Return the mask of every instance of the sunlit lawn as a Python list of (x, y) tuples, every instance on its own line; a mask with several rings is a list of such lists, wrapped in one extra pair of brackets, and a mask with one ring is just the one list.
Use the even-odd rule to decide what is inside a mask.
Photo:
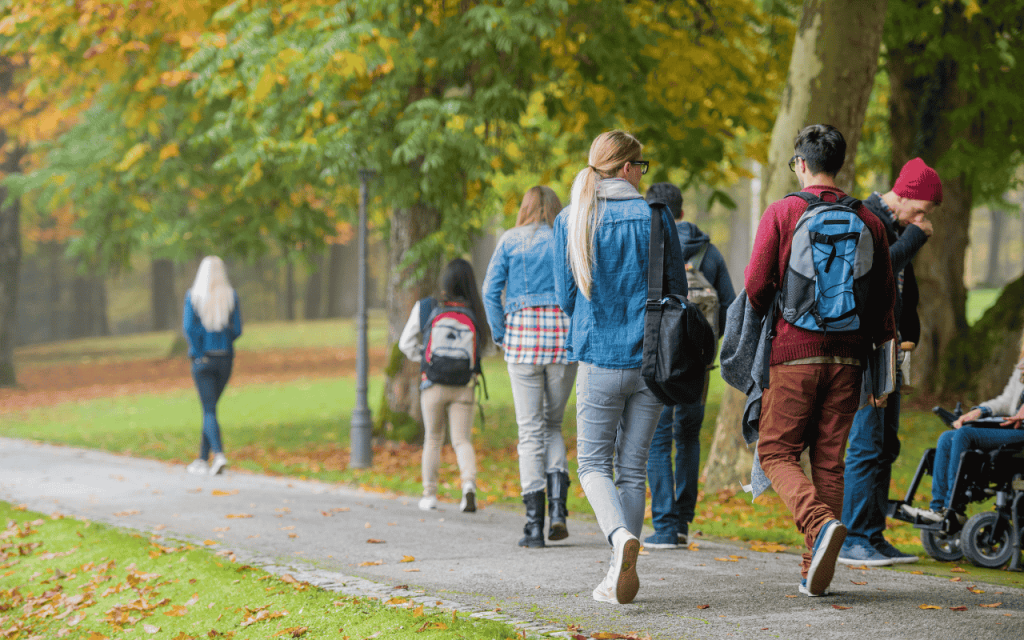
[[(368, 489), (416, 495), (420, 492), (420, 447), (379, 442), (374, 447), (374, 465), (364, 470), (348, 468), (349, 423), (355, 395), (353, 376), (339, 378), (299, 380), (284, 383), (229, 386), (219, 408), (227, 453), (235, 468), (355, 484)], [(0, 435), (96, 448), (186, 463), (198, 448), (200, 414), (193, 390), (86, 401), (3, 416)], [(484, 405), (485, 421), (475, 426), (481, 498), (485, 504), (520, 505), (514, 412), (504, 362), (494, 356), (484, 362), (490, 398)], [(691, 531), (727, 539), (774, 542), (797, 548), (803, 544), (788, 512), (770, 490), (753, 505), (746, 494), (702, 496)], [(314, 323), (251, 325), (245, 337), (248, 349), (354, 343), (351, 321), (326, 321)], [(934, 444), (946, 427), (929, 412), (904, 410), (901, 421), (902, 452), (894, 467), (891, 496), (904, 496), (923, 451)], [(34, 347), (23, 354), (38, 361), (54, 355), (65, 361), (75, 361), (77, 348), (100, 350), (111, 347), (100, 340)], [(702, 438), (702, 465), (711, 443), (724, 381), (713, 375)], [(890, 519), (889, 539), (908, 551), (924, 555), (916, 528)], [(458, 475), (453, 452), (447, 447), (443, 458), (441, 498), (454, 501), (459, 499)], [(127, 353), (140, 353), (170, 339), (170, 333), (119, 338)], [(570, 447), (570, 475), (575, 479), (575, 406), (571, 403), (566, 412), (564, 432)], [(575, 514), (593, 514), (577, 482), (572, 483), (569, 508)], [(381, 378), (372, 376), (369, 392), (370, 404), (375, 410), (381, 395)], [(371, 334), (383, 338), (383, 319), (379, 315), (371, 320)], [(927, 500), (930, 484), (927, 477), (915, 497), (915, 503)], [(972, 572), (992, 573), (988, 580), (1006, 580), (1008, 575), (971, 568)], [(937, 572), (947, 570), (950, 565), (938, 564)]]

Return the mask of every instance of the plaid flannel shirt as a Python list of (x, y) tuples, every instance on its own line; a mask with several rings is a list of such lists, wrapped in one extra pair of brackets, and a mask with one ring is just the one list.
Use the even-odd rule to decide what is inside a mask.
[(548, 364), (568, 364), (568, 356), (565, 347), (566, 336), (570, 325), (570, 320), (557, 305), (550, 306), (526, 307), (505, 316), (505, 333), (503, 341), (504, 357), (508, 363), (541, 365)]

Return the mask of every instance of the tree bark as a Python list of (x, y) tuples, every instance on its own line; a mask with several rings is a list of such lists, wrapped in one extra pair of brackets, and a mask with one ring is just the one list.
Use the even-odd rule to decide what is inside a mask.
[[(801, 22), (797, 32), (785, 88), (772, 134), (768, 163), (764, 169), (760, 205), (761, 212), (771, 203), (798, 189), (799, 185), (788, 167), (796, 134), (806, 125), (821, 123), (831, 124), (842, 132), (847, 142), (846, 161), (837, 178), (837, 184), (848, 192), (852, 190), (857, 146), (874, 81), (886, 10), (887, 0), (845, 0), (841, 1), (805, 0)], [(716, 426), (715, 443), (705, 465), (706, 493), (735, 487), (746, 480), (750, 458), (742, 438), (740, 421), (746, 396), (730, 389), (723, 397)]]
[(153, 259), (151, 263), (151, 288), (152, 330), (157, 331), (168, 330), (176, 325), (178, 305), (174, 287), (174, 263), (168, 259)]
[(990, 208), (990, 226), (989, 230), (985, 273), (983, 282), (986, 287), (1001, 287), (1004, 283), (1000, 260), (1000, 253), (1002, 242), (1002, 238), (1006, 228), (1005, 219), (1005, 213), (1000, 209)]
[(313, 258), (311, 266), (311, 271), (307, 279), (305, 288), (303, 318), (307, 320), (316, 319), (323, 317), (321, 313), (322, 308), (323, 290), (323, 284), (324, 280), (323, 275), (324, 255), (322, 251)]
[(420, 299), (429, 295), (435, 295), (441, 268), (441, 258), (435, 258), (426, 263), (403, 265), (408, 252), (415, 245), (439, 228), (441, 216), (438, 210), (426, 204), (420, 204), (408, 208), (395, 210), (390, 222), (388, 261), (388, 288), (386, 304), (390, 354), (381, 406), (377, 412), (375, 432), (398, 439), (410, 440), (419, 435), (419, 426), (422, 422), (419, 401), (419, 365), (397, 354), (396, 345), (414, 304)]
[(358, 303), (357, 275), (358, 271), (358, 251), (356, 239), (350, 239), (346, 244), (331, 244), (329, 257), (326, 317), (351, 317), (356, 314)]
[[(16, 385), (16, 375), (14, 365), (14, 347), (16, 338), (18, 283), (22, 251), (20, 233), (20, 199), (13, 199), (7, 202), (8, 190), (0, 183), (0, 387), (12, 387)], [(20, 147), (6, 152), (0, 163), (0, 172), (7, 174), (17, 172), (22, 152)], [(0, 129), (0, 149), (6, 148), (7, 140), (5, 133)], [(0, 75), (0, 91), (6, 92), (6, 85)]]
[(295, 321), (296, 292), (295, 281), (294, 261), (290, 255), (286, 257), (285, 271), (284, 316), (287, 321)]

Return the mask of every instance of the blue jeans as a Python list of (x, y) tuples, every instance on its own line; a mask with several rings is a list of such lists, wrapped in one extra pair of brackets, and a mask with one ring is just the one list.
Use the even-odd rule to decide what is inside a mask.
[(933, 470), (931, 510), (939, 512), (950, 505), (951, 492), (955, 481), (962, 453), (970, 449), (992, 450), (1002, 445), (1024, 442), (1024, 429), (1004, 429), (982, 428), (964, 426), (958, 429), (945, 432), (939, 438), (936, 448)]
[(567, 472), (566, 449), (561, 428), (566, 405), (575, 380), (577, 363), (536, 365), (532, 364), (507, 363), (518, 428), (518, 451), (521, 486), (523, 495), (546, 489), (548, 473)]
[(577, 383), (577, 443), (578, 477), (603, 533), (608, 539), (617, 528), (624, 527), (634, 536), (640, 537), (645, 510), (647, 458), (651, 442), (663, 405), (646, 386), (639, 369), (608, 369), (580, 362)]
[(850, 433), (845, 457), (844, 492), (842, 519), (848, 530), (845, 546), (860, 544), (872, 546), (882, 543), (886, 522), (892, 466), (900, 453), (900, 441), (898, 435), (902, 373), (897, 369), (894, 390), (888, 397), (886, 406), (882, 408), (865, 406), (856, 413)]
[[(688, 532), (688, 524), (693, 521), (698, 495), (698, 485), (700, 450), (699, 435), (706, 407), (700, 403), (666, 407), (662, 410), (651, 444), (647, 467), (648, 479), (652, 496), (651, 501), (653, 525), (656, 532), (671, 535)], [(675, 471), (673, 475), (671, 454), (673, 439), (676, 445)]]
[(203, 423), (200, 453), (200, 459), (207, 460), (211, 450), (216, 454), (223, 452), (219, 425), (216, 414), (216, 405), (227, 383), (231, 373), (233, 357), (229, 355), (223, 356), (204, 356), (193, 360), (192, 367), (192, 373), (198, 392), (202, 406), (203, 416)]

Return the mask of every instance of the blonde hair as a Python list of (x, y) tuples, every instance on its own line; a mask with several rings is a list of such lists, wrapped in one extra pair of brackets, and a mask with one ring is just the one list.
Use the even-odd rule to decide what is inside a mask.
[(235, 293), (228, 279), (224, 262), (217, 256), (207, 256), (201, 262), (190, 292), (191, 303), (202, 324), (207, 331), (214, 332), (223, 330), (228, 324), (235, 305)]
[(629, 161), (640, 159), (643, 147), (635, 137), (621, 130), (614, 130), (600, 134), (591, 145), (588, 158), (588, 166), (577, 174), (571, 189), (571, 200), (567, 217), (568, 255), (572, 271), (578, 287), (586, 298), (590, 299), (594, 253), (594, 241), (601, 216), (597, 194), (598, 180), (612, 177)]
[(553, 190), (546, 186), (538, 185), (528, 190), (524, 196), (518, 214), (515, 226), (523, 226), (536, 223), (541, 223), (551, 226), (555, 218), (562, 208), (560, 200)]

